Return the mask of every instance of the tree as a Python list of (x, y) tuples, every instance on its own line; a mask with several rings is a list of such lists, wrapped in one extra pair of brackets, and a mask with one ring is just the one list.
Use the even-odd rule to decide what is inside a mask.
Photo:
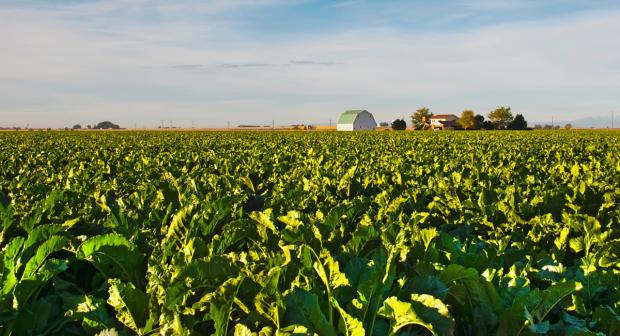
[(380, 122), (380, 126), (385, 127), (389, 126), (389, 123), (387, 122)]
[(423, 108), (419, 108), (411, 117), (411, 122), (413, 127), (417, 129), (418, 129), (422, 128), (430, 122), (430, 120), (434, 115), (428, 108), (424, 107)]
[(77, 124), (73, 126), (72, 129), (75, 129), (73, 130), (77, 129), (81, 129), (82, 128), (81, 125)]
[(391, 126), (393, 130), (406, 130), (407, 125), (405, 120), (401, 119), (397, 119), (393, 121)]
[(475, 128), (478, 129), (482, 128), (485, 121), (485, 119), (483, 115), (477, 114), (475, 117)]
[(490, 112), (488, 116), (491, 122), (496, 125), (500, 129), (504, 129), (514, 119), (512, 115), (510, 107), (499, 107), (495, 110)]
[(462, 115), (458, 122), (462, 127), (462, 128), (466, 130), (470, 129), (474, 129), (476, 125), (476, 120), (473, 111), (469, 110), (462, 111)]
[(120, 129), (120, 127), (119, 126), (108, 121), (103, 121), (96, 125), (94, 128), (99, 129)]
[(87, 128), (90, 129), (93, 127), (91, 125), (87, 125)]
[(571, 131), (572, 125), (573, 124), (568, 123), (570, 124), (567, 124), (564, 126), (565, 130), (569, 131), (570, 129)]
[(513, 121), (509, 122), (508, 128), (512, 130), (525, 130), (527, 127), (527, 122), (524, 118), (522, 114), (517, 114)]
[(487, 120), (481, 124), (481, 128), (483, 128), (487, 130), (492, 130), (494, 129), (494, 125), (491, 121)]

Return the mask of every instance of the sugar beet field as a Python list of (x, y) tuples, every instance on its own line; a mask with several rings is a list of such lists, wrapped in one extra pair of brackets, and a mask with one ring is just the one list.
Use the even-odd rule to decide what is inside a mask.
[(313, 132), (20, 132), (0, 133), (0, 335), (202, 335), (233, 336), (310, 335), (330, 336), (459, 335), (620, 335), (620, 133), (600, 131), (568, 132), (381, 132), (359, 133)]

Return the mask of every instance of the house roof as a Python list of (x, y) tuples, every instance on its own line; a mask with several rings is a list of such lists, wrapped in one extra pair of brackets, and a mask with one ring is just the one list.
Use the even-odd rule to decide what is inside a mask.
[(444, 119), (449, 117), (453, 117), (452, 116), (459, 118), (456, 115), (452, 114), (442, 114), (440, 115), (436, 115), (430, 118), (431, 119)]
[(355, 120), (358, 114), (362, 112), (368, 112), (365, 110), (348, 110), (343, 113), (340, 116), (337, 122), (337, 124), (352, 124)]

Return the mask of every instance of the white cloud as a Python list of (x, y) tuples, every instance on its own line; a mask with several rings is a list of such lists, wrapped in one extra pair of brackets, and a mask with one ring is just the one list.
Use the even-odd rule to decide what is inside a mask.
[(354, 1), (349, 1), (339, 2), (335, 4), (329, 5), (328, 8), (337, 8), (349, 6), (360, 3), (360, 2), (364, 2), (366, 0), (352, 0)]
[(201, 64), (187, 64), (185, 65), (180, 65), (170, 66), (170, 68), (183, 69), (194, 69), (203, 67), (203, 65)]

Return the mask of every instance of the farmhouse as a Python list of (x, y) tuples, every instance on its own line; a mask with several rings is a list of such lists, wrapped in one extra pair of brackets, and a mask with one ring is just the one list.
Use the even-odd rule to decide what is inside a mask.
[(372, 114), (365, 110), (348, 110), (339, 117), (337, 124), (337, 131), (374, 131), (377, 124)]
[(430, 124), (433, 129), (438, 130), (453, 130), (456, 124), (459, 119), (456, 115), (452, 114), (440, 114), (442, 115), (437, 115), (430, 118)]

